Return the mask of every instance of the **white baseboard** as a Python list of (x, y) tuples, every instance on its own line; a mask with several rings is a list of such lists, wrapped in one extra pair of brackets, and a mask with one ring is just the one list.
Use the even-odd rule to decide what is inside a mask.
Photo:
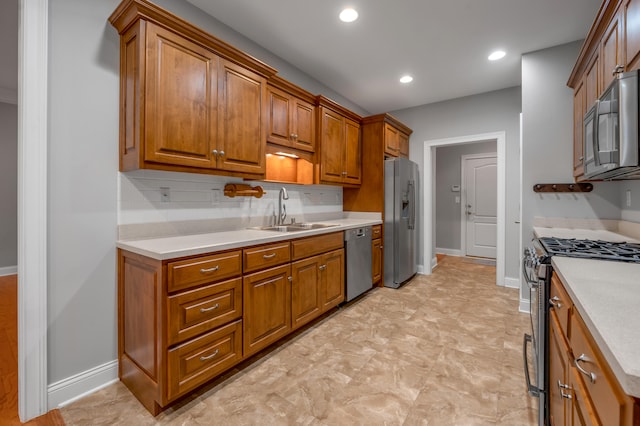
[(519, 310), (519, 312), (526, 313), (530, 313), (530, 301), (527, 299), (520, 299)]
[(17, 266), (9, 266), (7, 267), (0, 267), (0, 276), (4, 276), (13, 275), (17, 274)]
[(417, 265), (417, 274), (423, 275), (424, 273), (424, 266), (422, 265)]
[(50, 410), (62, 407), (99, 390), (113, 383), (118, 380), (118, 361), (114, 360), (59, 381), (48, 386), (48, 409)]
[(453, 249), (441, 248), (437, 248), (436, 246), (435, 253), (438, 254), (444, 254), (444, 255), (460, 257), (464, 255), (461, 250)]
[(505, 287), (510, 288), (520, 289), (520, 282), (519, 278), (505, 277), (504, 284)]

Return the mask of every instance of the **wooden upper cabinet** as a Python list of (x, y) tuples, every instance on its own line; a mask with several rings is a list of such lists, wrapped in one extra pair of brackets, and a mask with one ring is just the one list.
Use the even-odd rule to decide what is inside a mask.
[(595, 54), (591, 61), (589, 63), (585, 76), (585, 91), (587, 110), (592, 105), (593, 105), (598, 98), (600, 94), (600, 78), (599, 55)]
[(147, 128), (144, 161), (208, 168), (214, 166), (215, 160), (211, 153), (217, 138), (217, 111), (216, 107), (217, 89), (218, 57), (204, 48), (150, 22), (147, 26), (147, 38), (146, 113), (145, 120)]
[(337, 183), (347, 185), (359, 185), (362, 181), (362, 148), (360, 124), (361, 118), (356, 114), (340, 106), (329, 99), (319, 95), (318, 99), (319, 105), (319, 124), (320, 158), (319, 162), (320, 174), (320, 183)]
[(218, 168), (230, 171), (258, 174), (265, 173), (265, 127), (261, 122), (266, 113), (266, 79), (255, 73), (226, 60), (221, 60), (219, 84), (219, 137), (216, 145), (217, 149)]
[(361, 170), (362, 166), (361, 155), (360, 123), (345, 118), (344, 122), (345, 128), (344, 153), (344, 177), (343, 182), (349, 184), (360, 184), (362, 175)]
[(586, 102), (584, 81), (581, 81), (574, 91), (574, 100), (573, 107), (574, 114), (573, 133), (574, 137), (573, 164), (573, 175), (577, 178), (584, 174), (584, 149), (583, 138), (584, 124), (583, 126), (584, 115), (586, 111)]
[(601, 52), (601, 57), (600, 62), (602, 67), (601, 74), (601, 79), (600, 91), (604, 91), (614, 79), (616, 70), (623, 71), (624, 69), (622, 38), (622, 19), (621, 14), (618, 10), (614, 16), (602, 39)]
[(623, 14), (624, 38), (624, 63), (626, 67), (626, 70), (632, 70), (640, 67), (640, 0), (624, 0), (623, 10)]
[(267, 121), (268, 125), (267, 142), (304, 151), (315, 152), (316, 130), (315, 97), (309, 93), (278, 76), (274, 76), (269, 80), (267, 88), (268, 94), (268, 104)]
[(397, 157), (400, 152), (400, 145), (399, 130), (390, 124), (385, 122), (384, 129), (384, 153), (390, 156)]
[(120, 52), (120, 171), (127, 171), (143, 168), (256, 177), (261, 177), (265, 174), (266, 114), (266, 81), (276, 70), (223, 42), (165, 10), (145, 0), (124, 0), (108, 19), (119, 32), (121, 41)]
[(399, 146), (400, 152), (399, 156), (405, 158), (409, 159), (409, 135), (402, 132), (401, 131), (398, 135), (399, 141)]

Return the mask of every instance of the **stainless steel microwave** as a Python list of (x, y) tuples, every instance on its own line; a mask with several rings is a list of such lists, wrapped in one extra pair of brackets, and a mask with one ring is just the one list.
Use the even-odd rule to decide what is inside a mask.
[(584, 142), (584, 177), (590, 179), (614, 180), (619, 179), (640, 179), (639, 153), (640, 149), (639, 137), (639, 82), (639, 69), (630, 72), (620, 73), (585, 115), (584, 120), (583, 138)]

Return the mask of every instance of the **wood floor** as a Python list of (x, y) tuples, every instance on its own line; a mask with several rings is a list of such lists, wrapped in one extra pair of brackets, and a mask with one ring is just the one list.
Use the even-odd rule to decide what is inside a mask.
[(54, 410), (27, 423), (21, 423), (18, 416), (18, 368), (17, 307), (17, 275), (0, 276), (0, 424), (10, 426), (17, 425), (56, 426), (65, 424), (58, 410)]

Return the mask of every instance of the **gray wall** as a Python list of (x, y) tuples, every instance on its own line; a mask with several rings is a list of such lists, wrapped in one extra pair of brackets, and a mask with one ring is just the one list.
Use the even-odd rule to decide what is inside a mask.
[[(119, 84), (119, 36), (106, 19), (119, 4), (119, 0), (92, 2), (81, 0), (58, 0), (50, 3), (49, 102), (49, 213), (48, 270), (49, 302), (48, 366), (49, 384), (116, 359), (117, 355), (116, 300), (116, 254)], [(157, 0), (156, 3), (275, 67), (287, 78), (313, 93), (323, 93), (359, 113), (366, 114), (363, 110), (199, 10), (183, 0)]]
[[(424, 172), (424, 142), (435, 139), (464, 136), (501, 131), (506, 131), (506, 183), (507, 187), (506, 200), (506, 276), (512, 278), (519, 277), (519, 229), (517, 224), (519, 213), (518, 209), (519, 201), (519, 117), (521, 104), (520, 87), (506, 89), (397, 111), (391, 113), (413, 129), (410, 145), (410, 159), (419, 164), (421, 176)], [(424, 258), (424, 243), (422, 233), (420, 233), (420, 259)], [(423, 217), (421, 218), (420, 229), (424, 229)], [(421, 210), (424, 211), (423, 202), (421, 198)]]
[(620, 182), (594, 182), (594, 191), (586, 194), (536, 194), (531, 189), (535, 183), (564, 183), (573, 182), (572, 170), (573, 152), (573, 91), (566, 84), (582, 42), (575, 42), (526, 54), (522, 59), (523, 159), (523, 245), (528, 246), (532, 237), (532, 221), (535, 216), (556, 217), (617, 219), (621, 218), (621, 209)]
[(495, 141), (440, 147), (436, 148), (436, 186), (435, 195), (436, 201), (435, 206), (436, 212), (435, 216), (436, 224), (436, 249), (461, 250), (461, 202), (456, 203), (456, 197), (461, 197), (461, 192), (453, 192), (450, 188), (454, 185), (461, 185), (461, 157), (465, 155), (497, 152), (497, 145)]
[(7, 267), (15, 267), (17, 263), (17, 122), (17, 106), (0, 102), (0, 200), (3, 200), (0, 204), (0, 268)]

